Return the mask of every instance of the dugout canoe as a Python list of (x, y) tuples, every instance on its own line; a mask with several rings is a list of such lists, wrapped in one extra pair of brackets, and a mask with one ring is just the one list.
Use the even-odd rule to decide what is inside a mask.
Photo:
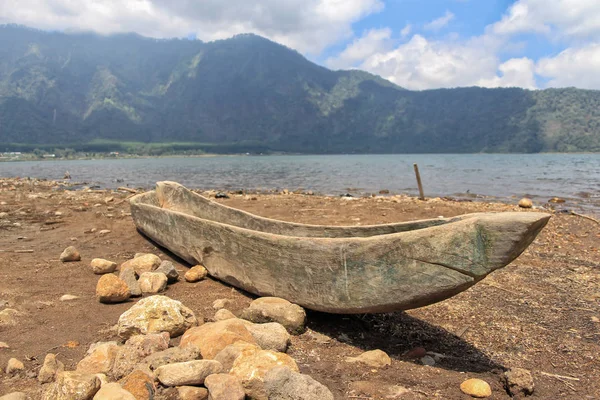
[(214, 278), (257, 295), (281, 297), (310, 309), (333, 313), (361, 313), (386, 312), (416, 308), (446, 299), (469, 288), (492, 272), (507, 265), (526, 249), (549, 220), (550, 215), (536, 212), (476, 213), (456, 217), (367, 226), (325, 226), (290, 223), (261, 217), (214, 202), (174, 182), (158, 182), (155, 190), (134, 196), (130, 201), (132, 217), (138, 230), (155, 242), (192, 264), (202, 263)]

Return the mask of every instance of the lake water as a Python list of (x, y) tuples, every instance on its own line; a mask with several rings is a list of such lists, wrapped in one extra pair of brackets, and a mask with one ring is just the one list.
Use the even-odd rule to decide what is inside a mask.
[(318, 193), (335, 195), (347, 192), (357, 194), (376, 193), (385, 188), (393, 194), (418, 194), (412, 163), (418, 163), (426, 196), (448, 196), (478, 199), (490, 199), (515, 202), (514, 197), (529, 196), (542, 203), (555, 196), (567, 199), (566, 207), (591, 211), (596, 215), (600, 209), (600, 154), (527, 154), (403, 155), (342, 155), (190, 157), (22, 162), (0, 162), (0, 177), (26, 176), (53, 179), (61, 179), (65, 171), (69, 171), (74, 181), (110, 188), (125, 186), (150, 188), (158, 180), (173, 180), (192, 188), (236, 190), (305, 189)]

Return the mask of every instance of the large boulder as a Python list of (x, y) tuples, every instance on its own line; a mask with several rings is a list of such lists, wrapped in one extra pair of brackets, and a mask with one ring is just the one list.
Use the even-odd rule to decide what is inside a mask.
[(198, 325), (198, 320), (192, 311), (180, 302), (161, 295), (155, 295), (141, 300), (120, 316), (118, 323), (118, 335), (122, 338), (126, 339), (136, 334), (142, 334), (164, 332), (168, 332), (171, 337), (176, 337), (182, 334), (190, 328)]
[(261, 348), (265, 350), (272, 350), (282, 352), (286, 352), (290, 343), (291, 337), (284, 326), (276, 322), (260, 324), (250, 324), (246, 326), (247, 330), (248, 330)]
[(122, 388), (133, 394), (136, 400), (152, 400), (156, 391), (156, 387), (154, 382), (154, 378), (141, 370), (135, 370), (118, 382), (122, 387)]
[(268, 371), (264, 378), (264, 386), (266, 394), (269, 400), (333, 400), (334, 396), (328, 388), (309, 376), (295, 372), (285, 367), (276, 367)]
[(113, 274), (105, 274), (100, 277), (96, 287), (96, 295), (99, 302), (104, 303), (118, 303), (127, 300), (130, 296), (129, 288), (125, 282)]
[(201, 385), (202, 385), (208, 376), (222, 371), (222, 366), (219, 362), (212, 360), (197, 360), (180, 363), (169, 364), (160, 367), (155, 370), (155, 377), (165, 386)]
[(257, 323), (277, 322), (281, 324), (292, 334), (298, 334), (303, 332), (305, 328), (306, 316), (305, 312), (303, 308), (284, 299), (273, 297), (262, 297), (253, 301), (248, 308), (243, 311), (242, 318)]
[(121, 264), (121, 270), (128, 268), (132, 268), (138, 276), (145, 272), (151, 272), (155, 270), (159, 267), (161, 263), (161, 259), (157, 256), (153, 254), (144, 254), (139, 256), (125, 262)]
[(66, 371), (61, 373), (57, 374), (57, 378), (55, 383), (49, 385), (42, 396), (42, 400), (91, 400), (101, 387), (101, 381), (96, 375), (70, 371)]
[(207, 323), (198, 327), (193, 328), (185, 332), (181, 339), (180, 346), (184, 348), (189, 346), (193, 346), (199, 349), (204, 359), (213, 359), (222, 350), (227, 346), (238, 341), (244, 341), (251, 344), (256, 344), (256, 341), (246, 327), (245, 323), (238, 319), (230, 319), (211, 323)]
[(230, 373), (240, 379), (247, 395), (252, 399), (261, 400), (267, 400), (268, 398), (264, 385), (264, 379), (267, 373), (272, 369), (276, 367), (286, 367), (296, 372), (299, 371), (297, 364), (291, 357), (286, 354), (267, 350), (245, 350), (238, 356), (234, 362)]
[(206, 378), (204, 384), (208, 390), (210, 400), (244, 400), (245, 396), (245, 391), (239, 379), (229, 374), (212, 374)]

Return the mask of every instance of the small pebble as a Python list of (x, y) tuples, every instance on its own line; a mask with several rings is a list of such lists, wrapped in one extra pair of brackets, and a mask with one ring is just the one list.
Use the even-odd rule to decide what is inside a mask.
[(461, 391), (466, 394), (476, 398), (485, 398), (491, 396), (492, 393), (490, 385), (486, 382), (480, 379), (469, 379), (463, 382), (460, 386)]

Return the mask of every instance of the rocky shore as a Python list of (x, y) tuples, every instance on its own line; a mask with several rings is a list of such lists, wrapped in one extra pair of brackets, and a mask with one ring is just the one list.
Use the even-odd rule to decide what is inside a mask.
[[(73, 190), (67, 182), (29, 179), (2, 179), (0, 187), (0, 399), (207, 399), (465, 399), (469, 398), (596, 399), (600, 391), (597, 373), (600, 368), (600, 226), (593, 220), (557, 212), (537, 240), (516, 261), (460, 295), (432, 306), (401, 313), (374, 315), (332, 315), (308, 311), (279, 298), (258, 298), (211, 279), (203, 267), (189, 265), (139, 235), (131, 221), (127, 199), (131, 191)], [(377, 224), (485, 211), (536, 212), (537, 204), (530, 209), (504, 204), (460, 202), (449, 199), (418, 200), (407, 196), (329, 197), (285, 191), (275, 194), (203, 193), (225, 204), (271, 218), (304, 223), (339, 225)]]

